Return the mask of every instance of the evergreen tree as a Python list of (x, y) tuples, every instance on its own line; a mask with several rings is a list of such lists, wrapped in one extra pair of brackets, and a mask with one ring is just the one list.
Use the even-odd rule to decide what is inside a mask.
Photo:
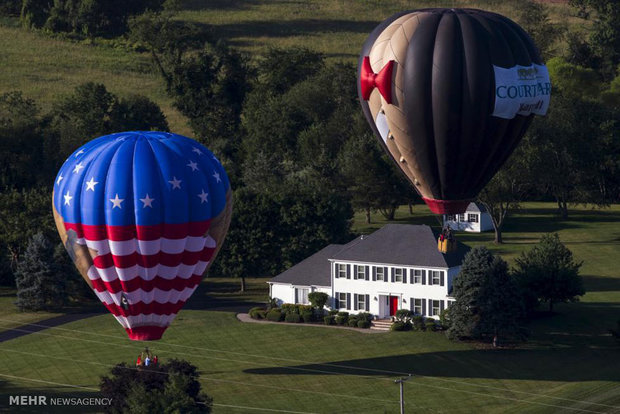
[(485, 247), (476, 247), (465, 256), (462, 266), (461, 271), (454, 281), (453, 294), (456, 300), (450, 308), (450, 326), (447, 332), (448, 337), (452, 339), (470, 338), (479, 339), (486, 337), (492, 337), (494, 346), (498, 344), (500, 338), (515, 337), (519, 334), (519, 319), (522, 314), (522, 304), (519, 290), (508, 272), (508, 267), (505, 261), (495, 256)]
[(63, 305), (65, 296), (64, 284), (58, 268), (53, 259), (54, 255), (54, 248), (42, 233), (37, 233), (31, 239), (25, 252), (17, 265), (15, 276), (17, 291), (17, 305), (20, 310), (30, 310), (34, 311), (58, 308)]
[(561, 242), (558, 233), (544, 235), (536, 246), (527, 252), (523, 252), (520, 257), (516, 259), (516, 275), (518, 282), (526, 296), (526, 305), (531, 312), (538, 302), (547, 302), (549, 306), (549, 311), (553, 312), (553, 303), (558, 302), (578, 301), (578, 297), (586, 293), (583, 284), (583, 280), (579, 273), (582, 262), (575, 262), (571, 251)]

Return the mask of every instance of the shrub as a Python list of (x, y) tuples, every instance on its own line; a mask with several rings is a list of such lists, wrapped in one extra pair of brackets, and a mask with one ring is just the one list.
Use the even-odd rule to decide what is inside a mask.
[(372, 320), (372, 314), (367, 312), (362, 312), (358, 314), (357, 315), (358, 320), (363, 321), (367, 321), (370, 323)]
[(263, 308), (259, 307), (254, 307), (248, 312), (249, 316), (254, 319), (264, 319), (266, 314), (266, 312)]
[(278, 322), (282, 320), (284, 316), (280, 309), (272, 309), (266, 314), (266, 318), (271, 321)]
[(303, 322), (308, 323), (312, 322), (314, 318), (313, 312), (311, 311), (306, 311), (301, 314), (301, 317), (303, 321)]
[(427, 331), (435, 331), (437, 328), (436, 322), (434, 319), (430, 318), (427, 318), (425, 322), (425, 327)]
[(450, 319), (449, 308), (448, 308), (441, 312), (439, 321), (440, 321), (441, 328), (442, 330), (446, 330), (450, 328)]
[(287, 313), (285, 316), (285, 321), (291, 323), (299, 323), (301, 320), (301, 318), (299, 314), (297, 313)]
[(339, 312), (340, 311), (333, 309), (335, 310), (329, 310), (328, 315), (334, 316), (338, 314)]
[(370, 328), (371, 324), (371, 322), (367, 320), (359, 320), (357, 323), (358, 328), (366, 329)]
[(322, 292), (314, 291), (316, 292), (312, 292), (307, 296), (310, 301), (313, 307), (317, 308), (320, 311), (322, 311), (329, 297), (326, 293)]
[(286, 314), (291, 313), (295, 313), (299, 314), (299, 305), (295, 304), (286, 303), (281, 306), (282, 312)]
[(397, 321), (393, 322), (390, 328), (391, 331), (403, 331), (405, 328), (405, 323), (400, 321)]
[(395, 316), (398, 321), (406, 322), (410, 320), (412, 315), (412, 311), (405, 309), (398, 309)]
[(336, 324), (341, 325), (343, 325), (347, 323), (349, 316), (348, 312), (338, 312), (336, 316), (335, 315), (335, 320)]
[(351, 327), (357, 327), (357, 323), (359, 319), (355, 315), (351, 315), (353, 316), (350, 316), (347, 322), (347, 325)]
[(333, 315), (327, 315), (329, 316), (325, 316), (323, 319), (325, 325), (333, 325), (335, 321), (335, 316)]
[(425, 325), (423, 316), (418, 315), (414, 316), (413, 316), (411, 321), (413, 330), (420, 331), (424, 330), (425, 329)]
[(313, 307), (310, 305), (297, 305), (299, 314), (302, 314), (306, 312), (311, 312), (313, 311)]

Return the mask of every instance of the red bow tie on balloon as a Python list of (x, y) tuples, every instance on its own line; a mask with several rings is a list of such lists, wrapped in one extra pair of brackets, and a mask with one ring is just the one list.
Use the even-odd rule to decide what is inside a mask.
[(365, 56), (363, 60), (360, 77), (361, 91), (363, 99), (367, 101), (370, 97), (372, 90), (376, 87), (385, 100), (388, 104), (392, 104), (392, 92), (391, 88), (392, 84), (392, 74), (394, 63), (392, 59), (382, 68), (378, 74), (374, 73), (371, 66), (369, 57)]

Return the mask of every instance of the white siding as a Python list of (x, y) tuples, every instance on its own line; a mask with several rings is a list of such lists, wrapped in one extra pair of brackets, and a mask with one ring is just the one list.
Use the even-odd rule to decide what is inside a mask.
[[(459, 216), (457, 214), (454, 220), (449, 220), (447, 215), (443, 215), (443, 221), (445, 225), (456, 231), (477, 232), (483, 232), (493, 230), (493, 224), (490, 215), (486, 212), (482, 213), (471, 209), (472, 203), (465, 212), (464, 217), (464, 221), (459, 220)], [(478, 215), (478, 223), (468, 221), (468, 214), (474, 214)]]
[[(459, 267), (449, 268), (438, 268), (389, 265), (380, 265), (371, 263), (351, 262), (332, 262), (333, 297), (341, 292), (350, 294), (350, 305), (349, 310), (343, 307), (339, 309), (352, 313), (357, 313), (364, 310), (355, 309), (354, 302), (354, 294), (369, 295), (369, 312), (382, 318), (389, 316), (389, 296), (398, 296), (398, 309), (412, 309), (411, 298), (423, 299), (427, 301), (426, 316), (430, 313), (428, 307), (428, 300), (443, 300), (445, 309), (448, 298), (448, 292), (455, 275), (459, 272)], [(335, 263), (350, 265), (349, 278), (334, 278)], [(387, 273), (388, 281), (373, 281), (373, 266), (387, 267)], [(354, 266), (368, 266), (370, 274), (367, 280), (354, 279)], [(421, 269), (426, 271), (424, 283), (411, 284), (411, 273), (412, 269)], [(430, 270), (444, 272), (443, 285), (429, 285)], [(401, 268), (406, 270), (406, 283), (400, 282), (392, 282), (392, 272), (393, 268)]]
[[(301, 285), (296, 285), (280, 283), (270, 283), (270, 297), (276, 299), (278, 306), (284, 303), (295, 303), (295, 288), (309, 288), (311, 292), (318, 291), (323, 292), (330, 296), (331, 300), (332, 293), (332, 289), (328, 287), (313, 286)], [(328, 305), (330, 304), (330, 300), (328, 300)]]

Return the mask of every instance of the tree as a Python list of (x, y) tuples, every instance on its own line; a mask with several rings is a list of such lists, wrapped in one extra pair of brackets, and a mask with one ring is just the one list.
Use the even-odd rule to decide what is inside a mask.
[(464, 258), (461, 269), (453, 284), (453, 294), (455, 301), (450, 307), (450, 326), (446, 333), (452, 339), (472, 338), (480, 339), (486, 336), (491, 336), (496, 346), (500, 338), (517, 336), (519, 331), (518, 321), (521, 314), (521, 299), (518, 289), (509, 274), (506, 262), (495, 256), (485, 247), (475, 247)]
[(595, 18), (588, 41), (588, 47), (591, 51), (591, 55), (596, 59), (590, 59), (587, 63), (603, 75), (603, 78), (607, 81), (611, 80), (616, 74), (616, 70), (620, 62), (620, 26), (617, 21), (620, 21), (620, 3), (616, 0), (570, 0), (569, 3), (578, 10), (580, 17), (588, 18), (593, 11)]
[(521, 147), (518, 147), (509, 160), (498, 172), (478, 195), (478, 201), (484, 206), (491, 217), (495, 233), (494, 243), (499, 244), (503, 243), (502, 234), (502, 230), (505, 220), (509, 213), (520, 208), (520, 202), (525, 195), (529, 184), (528, 169)]
[(65, 302), (64, 282), (54, 261), (54, 250), (52, 246), (42, 233), (37, 233), (31, 238), (23, 257), (19, 260), (15, 274), (15, 278), (17, 289), (17, 300), (16, 304), (21, 311), (30, 310), (34, 311), (60, 308)]
[(153, 129), (167, 131), (168, 126), (164, 116), (157, 104), (143, 96), (135, 95), (120, 99), (115, 95), (107, 91), (105, 85), (89, 82), (76, 87), (73, 94), (56, 103), (49, 116), (50, 120), (50, 134), (55, 134), (58, 138), (58, 163), (81, 145), (98, 136), (129, 130), (149, 130)]
[(571, 251), (561, 242), (558, 233), (544, 235), (536, 246), (527, 252), (523, 252), (520, 257), (516, 259), (516, 278), (522, 290), (530, 298), (526, 302), (529, 312), (533, 311), (531, 303), (547, 302), (549, 306), (549, 312), (553, 312), (553, 305), (557, 302), (569, 302), (579, 301), (578, 297), (585, 294), (582, 277), (578, 273), (583, 262), (575, 262)]
[(109, 376), (102, 376), (100, 384), (102, 395), (111, 399), (111, 405), (106, 406), (106, 412), (113, 413), (150, 413), (154, 412), (167, 413), (210, 413), (212, 409), (212, 398), (202, 392), (197, 367), (184, 360), (171, 359), (168, 363), (160, 363), (154, 366), (135, 368), (123, 363), (118, 364), (110, 370)]
[(541, 55), (545, 61), (554, 51), (552, 48), (558, 39), (561, 38), (566, 29), (562, 24), (552, 23), (549, 17), (548, 8), (543, 4), (530, 0), (520, 1), (515, 3), (518, 12), (517, 21), (533, 39), (535, 44), (539, 49)]

